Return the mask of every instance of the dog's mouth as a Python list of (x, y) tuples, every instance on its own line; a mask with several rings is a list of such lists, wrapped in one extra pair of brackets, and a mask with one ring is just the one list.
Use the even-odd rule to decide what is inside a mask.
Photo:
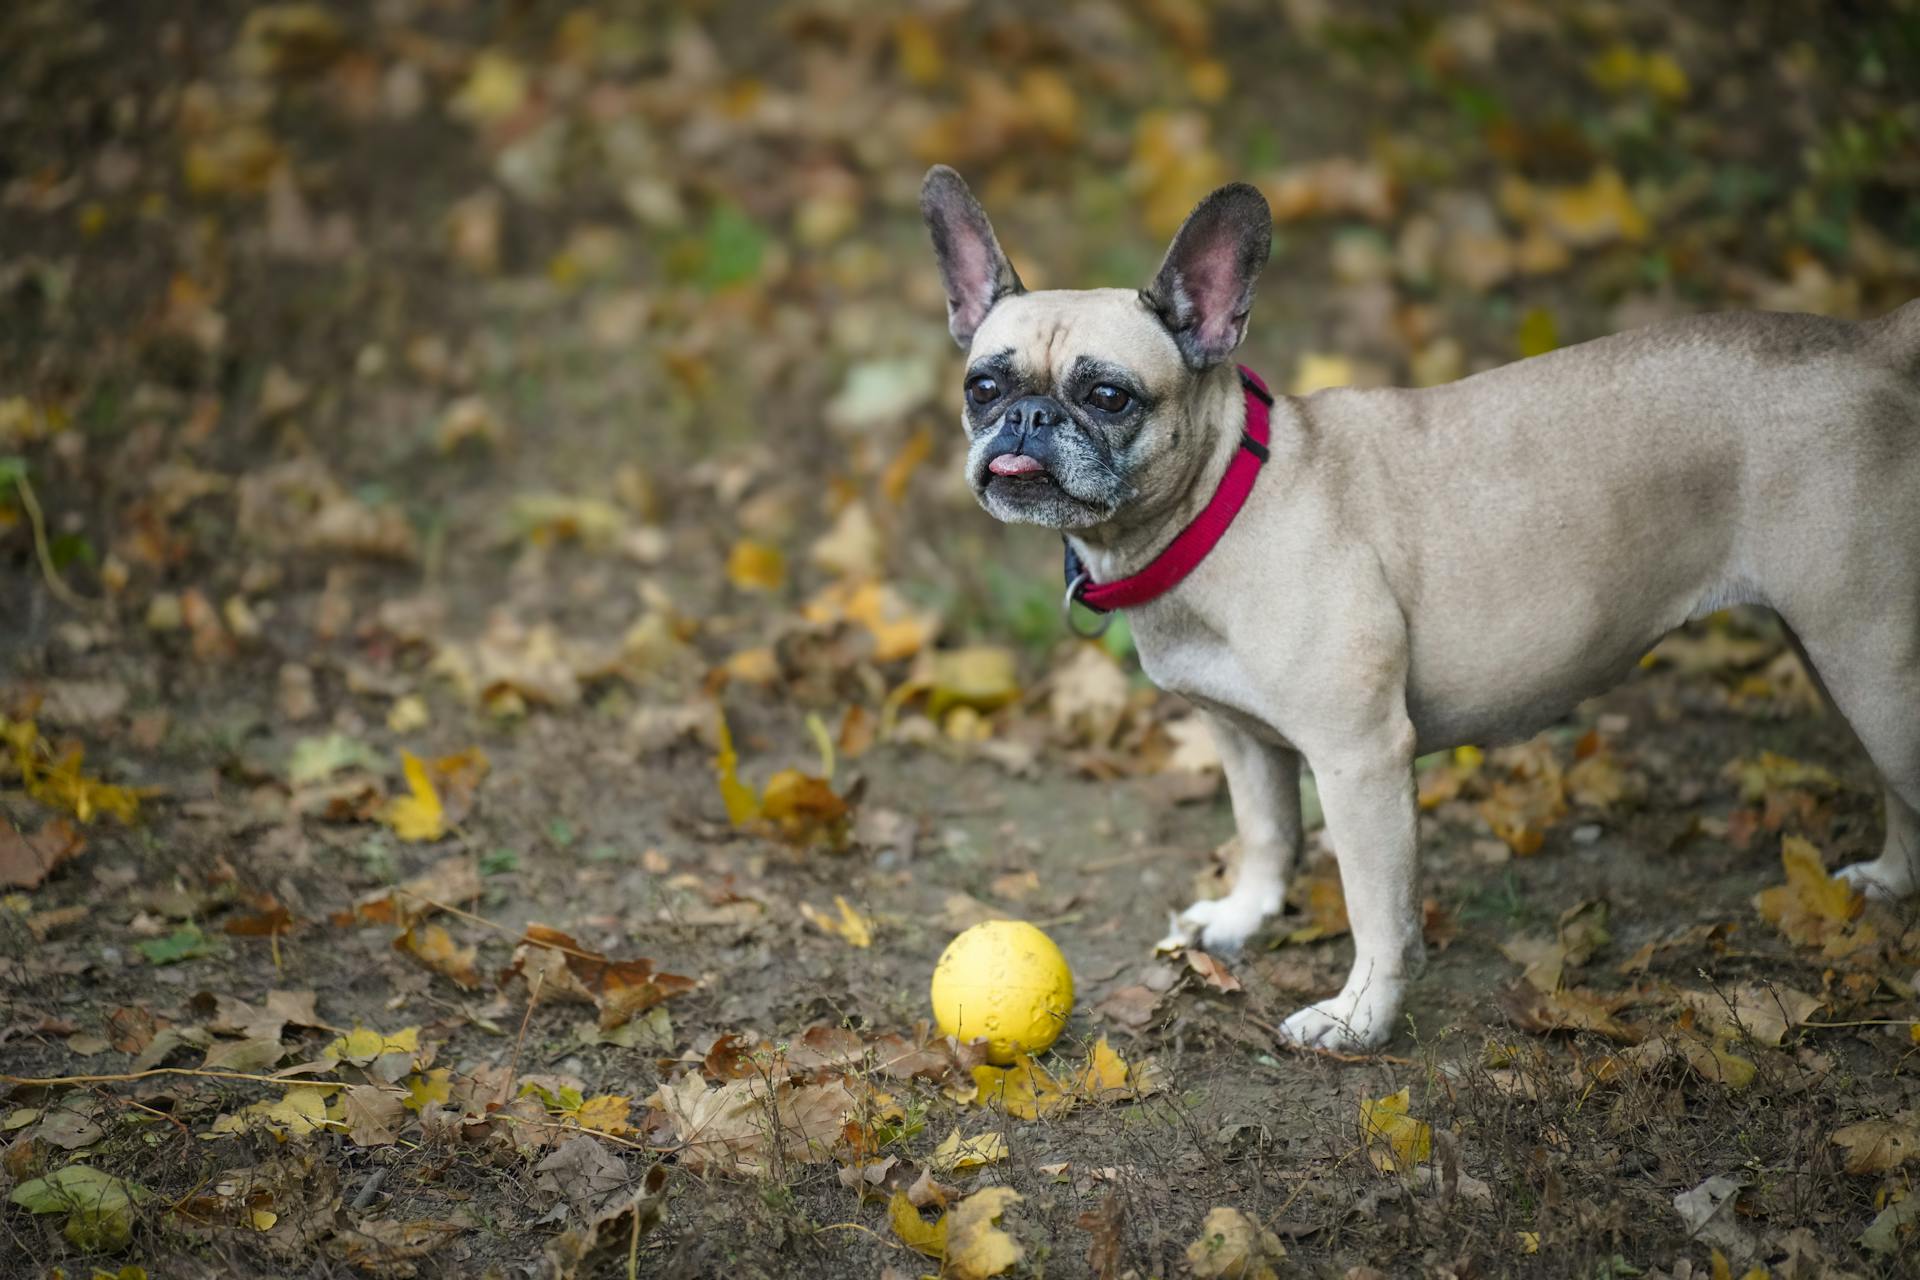
[(1026, 454), (1003, 453), (992, 458), (986, 466), (986, 473), (981, 477), (982, 487), (995, 489), (1008, 494), (1039, 494), (1049, 492), (1064, 493), (1062, 486), (1042, 461)]
[(1008, 453), (996, 456), (989, 463), (988, 470), (994, 476), (1007, 478), (1035, 476), (1051, 479), (1042, 463), (1029, 455)]

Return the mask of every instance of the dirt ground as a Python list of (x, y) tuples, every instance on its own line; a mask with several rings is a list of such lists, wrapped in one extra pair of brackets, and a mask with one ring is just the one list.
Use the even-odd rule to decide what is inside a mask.
[[(1097, 645), (1067, 639), (1057, 620), (1058, 548), (1038, 531), (996, 528), (965, 493), (949, 396), (958, 371), (913, 195), (933, 159), (967, 172), (1030, 284), (1144, 282), (1177, 218), (1217, 181), (1257, 181), (1280, 218), (1244, 359), (1283, 386), (1433, 382), (1670, 313), (1740, 305), (1870, 316), (1920, 291), (1920, 8), (1889, 5), (1412, 7), (1178, 3), (1022, 5), (380, 3), (150, 6), (17, 0), (0, 29), (0, 1082), (0, 1275), (79, 1276), (1780, 1276), (1920, 1276), (1920, 911), (1859, 901), (1824, 872), (1879, 851), (1873, 772), (1764, 615), (1710, 618), (1659, 648), (1634, 680), (1524, 744), (1484, 744), (1422, 762), (1429, 965), (1386, 1052), (1351, 1058), (1279, 1049), (1272, 1028), (1340, 984), (1351, 952), (1333, 857), (1316, 830), (1285, 916), (1242, 957), (1153, 954), (1170, 910), (1225, 889), (1233, 824), (1216, 764), (1188, 709), (1144, 683), (1122, 625)], [(1064, 949), (1079, 995), (1060, 1044), (1004, 1080), (925, 1026), (933, 962), (957, 930), (995, 916), (1034, 920)]]

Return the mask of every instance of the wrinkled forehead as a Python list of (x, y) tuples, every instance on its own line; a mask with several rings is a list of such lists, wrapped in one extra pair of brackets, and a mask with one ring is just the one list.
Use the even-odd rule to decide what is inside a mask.
[(1179, 351), (1159, 319), (1151, 313), (1133, 289), (1100, 289), (1079, 291), (1042, 291), (1005, 297), (994, 306), (976, 334), (971, 349), (972, 357), (1010, 350), (1017, 371), (1040, 382), (1063, 378), (1078, 359), (1090, 358), (1126, 368), (1152, 386), (1163, 387), (1186, 372)]

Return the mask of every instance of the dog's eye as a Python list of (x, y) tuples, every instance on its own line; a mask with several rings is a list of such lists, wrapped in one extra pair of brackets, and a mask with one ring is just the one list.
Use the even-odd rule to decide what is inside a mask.
[(1001, 394), (1000, 384), (992, 376), (978, 375), (968, 380), (966, 384), (967, 395), (974, 404), (985, 405), (997, 399)]
[(1087, 399), (1092, 406), (1108, 414), (1119, 413), (1130, 404), (1130, 397), (1123, 391), (1111, 385), (1103, 384), (1094, 387), (1089, 393)]

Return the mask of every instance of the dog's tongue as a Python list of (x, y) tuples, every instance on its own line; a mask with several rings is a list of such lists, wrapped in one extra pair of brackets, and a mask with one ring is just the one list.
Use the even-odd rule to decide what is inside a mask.
[(993, 474), (1001, 476), (1019, 476), (1044, 470), (1042, 464), (1033, 457), (1022, 454), (1003, 454), (993, 458), (989, 465), (989, 469)]

